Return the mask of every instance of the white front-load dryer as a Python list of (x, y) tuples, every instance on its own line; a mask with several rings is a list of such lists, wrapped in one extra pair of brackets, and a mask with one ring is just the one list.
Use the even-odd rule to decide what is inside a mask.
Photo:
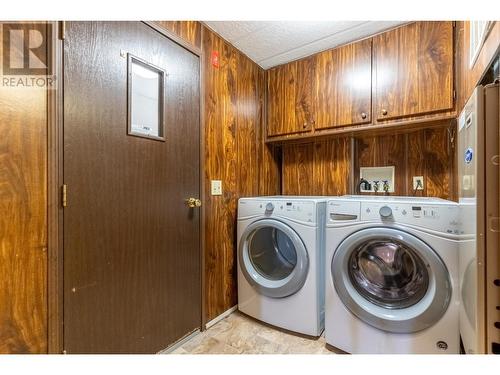
[(429, 198), (345, 196), (329, 200), (327, 204), (326, 243), (326, 266), (325, 337), (328, 344), (349, 353), (424, 354), (459, 353), (458, 242), (457, 204), (440, 199)]
[(238, 252), (238, 310), (261, 321), (284, 329), (311, 336), (319, 336), (324, 328), (324, 228), (326, 198), (281, 196), (245, 198), (239, 199), (238, 208), (237, 246)]

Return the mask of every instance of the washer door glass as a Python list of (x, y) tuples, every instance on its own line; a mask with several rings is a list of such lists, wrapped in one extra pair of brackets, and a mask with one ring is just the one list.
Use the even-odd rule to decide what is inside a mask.
[(376, 305), (392, 309), (405, 308), (415, 304), (422, 299), (428, 289), (429, 279), (426, 264), (418, 252), (409, 245), (394, 239), (374, 239), (363, 243), (353, 250), (349, 259), (349, 274), (352, 284), (361, 295)]
[(285, 297), (295, 293), (302, 287), (306, 280), (309, 262), (307, 251), (299, 235), (288, 225), (280, 221), (272, 219), (263, 219), (250, 224), (241, 236), (238, 252), (240, 269), (247, 280), (260, 294), (275, 298)]
[(366, 323), (385, 331), (397, 333), (412, 333), (428, 328), (438, 321), (447, 310), (451, 297), (452, 290), (448, 270), (439, 256), (432, 248), (419, 238), (398, 228), (388, 227), (373, 227), (354, 232), (340, 243), (334, 254), (331, 265), (331, 277), (338, 296), (342, 302), (353, 314)]

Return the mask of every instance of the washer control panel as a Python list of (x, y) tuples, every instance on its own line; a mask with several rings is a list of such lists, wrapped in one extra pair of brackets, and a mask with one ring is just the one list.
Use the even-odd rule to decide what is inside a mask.
[(454, 234), (459, 234), (457, 215), (458, 215), (458, 206), (454, 205), (427, 205), (407, 203), (393, 203), (361, 202), (361, 220), (388, 222), (404, 224), (410, 224), (428, 228), (445, 233)]
[(347, 223), (350, 221), (368, 221), (391, 224), (409, 224), (427, 228), (444, 233), (453, 234), (459, 234), (458, 209), (458, 205), (453, 203), (417, 202), (394, 202), (377, 200), (371, 201), (367, 201), (344, 200), (340, 199), (330, 200), (327, 205), (327, 222), (330, 224), (338, 224)]

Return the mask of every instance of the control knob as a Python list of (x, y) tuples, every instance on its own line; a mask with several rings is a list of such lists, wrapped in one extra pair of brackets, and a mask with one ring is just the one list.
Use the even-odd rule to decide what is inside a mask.
[(382, 206), (379, 211), (380, 216), (383, 218), (388, 218), (392, 216), (392, 209), (388, 206)]
[(266, 204), (266, 212), (272, 212), (274, 210), (274, 206), (273, 203), (270, 202)]

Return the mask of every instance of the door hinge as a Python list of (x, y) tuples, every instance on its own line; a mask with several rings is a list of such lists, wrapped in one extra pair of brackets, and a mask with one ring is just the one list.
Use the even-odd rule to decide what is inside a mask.
[(453, 99), (455, 102), (456, 99), (457, 94), (456, 96), (456, 90), (453, 90)]
[(63, 40), (65, 39), (66, 27), (66, 21), (60, 21), (59, 24), (59, 37), (62, 41)]
[(61, 199), (62, 207), (66, 207), (67, 205), (67, 185), (65, 184), (63, 184), (61, 190)]

